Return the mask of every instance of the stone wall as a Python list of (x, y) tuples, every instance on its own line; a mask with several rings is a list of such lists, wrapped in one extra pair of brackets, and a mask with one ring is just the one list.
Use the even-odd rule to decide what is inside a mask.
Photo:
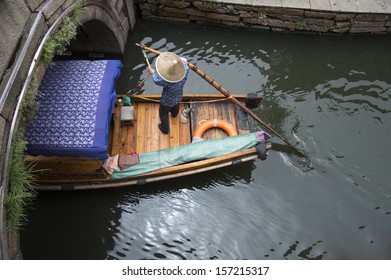
[(319, 11), (308, 9), (302, 9), (234, 4), (218, 1), (168, 0), (135, 0), (136, 5), (139, 7), (142, 18), (152, 20), (168, 21), (222, 25), (256, 29), (268, 31), (293, 31), (327, 33), (371, 33), (380, 34), (391, 33), (391, 14), (360, 13), (352, 12), (351, 13), (330, 11)]

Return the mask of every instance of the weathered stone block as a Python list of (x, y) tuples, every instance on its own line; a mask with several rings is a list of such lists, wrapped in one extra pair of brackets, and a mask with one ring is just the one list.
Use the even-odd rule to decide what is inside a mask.
[(348, 32), (350, 28), (337, 28), (333, 27), (331, 30), (332, 32), (337, 33), (344, 33)]
[(388, 20), (391, 19), (391, 17), (390, 15), (382, 14), (360, 14), (355, 17), (355, 20), (362, 21), (379, 21), (383, 22)]
[(379, 27), (383, 27), (385, 26), (385, 22), (376, 22), (358, 21), (355, 19), (352, 24), (352, 28), (370, 28), (375, 27), (375, 28)]
[(349, 29), (351, 25), (352, 24), (348, 21), (344, 21), (346, 22), (336, 22), (334, 26), (334, 29), (347, 29), (345, 28)]
[(16, 1), (7, 0), (3, 1), (0, 1), (0, 18), (2, 19), (2, 23), (0, 26), (0, 81), (4, 73), (7, 68), (9, 63), (17, 49), (19, 41), (23, 34), (23, 31), (29, 19), (30, 13), (29, 8), (25, 5), (23, 1)]
[(291, 30), (295, 29), (295, 23), (286, 21), (284, 21), (276, 19), (268, 19), (268, 25), (272, 27), (278, 27), (282, 28), (291, 29)]
[(305, 16), (311, 18), (319, 18), (330, 19), (334, 18), (336, 14), (335, 13), (323, 12), (307, 11), (304, 12)]
[(329, 27), (325, 26), (321, 26), (308, 24), (304, 27), (304, 30), (314, 32), (319, 32), (324, 33), (329, 31)]
[(131, 27), (130, 24), (129, 18), (124, 16), (125, 17), (121, 18), (121, 22), (124, 30), (125, 35), (126, 33), (127, 35)]
[(333, 26), (335, 22), (333, 20), (325, 19), (309, 18), (307, 20), (307, 24), (321, 26), (329, 27)]
[(252, 6), (238, 5), (234, 5), (234, 9), (237, 11), (257, 12), (258, 12), (259, 8)]
[[(2, 158), (1, 157), (0, 164), (0, 170), (3, 170), (5, 161), (4, 158), (5, 153), (9, 134), (10, 125), (7, 125), (7, 123), (5, 119), (0, 115), (0, 154)], [(4, 172), (0, 172), (0, 181), (1, 183), (4, 178), (2, 177), (3, 173)]]
[(200, 11), (194, 8), (188, 8), (187, 7), (186, 12), (188, 15), (197, 16), (201, 16), (201, 17), (205, 16), (206, 12)]
[(273, 14), (269, 15), (266, 15), (267, 18), (272, 18), (279, 19), (283, 21), (290, 21), (294, 22), (304, 18), (303, 16), (290, 15), (280, 14)]
[(162, 9), (167, 13), (178, 14), (183, 14), (187, 15), (200, 16), (200, 17), (205, 16), (205, 12), (200, 11), (194, 8), (188, 8), (182, 9), (166, 7)]
[(60, 9), (57, 9), (47, 21), (48, 21), (49, 26), (53, 25), (53, 24), (60, 16), (62, 12), (62, 11), (61, 7)]
[(241, 17), (233, 15), (229, 15), (214, 13), (207, 13), (206, 16), (206, 18), (212, 18), (217, 20), (224, 21), (239, 22)]
[(182, 9), (191, 6), (191, 3), (182, 1), (168, 0), (159, 0), (159, 3), (163, 4), (165, 6), (169, 7)]
[(291, 15), (296, 16), (303, 16), (304, 14), (304, 10), (299, 9), (281, 8), (266, 8), (265, 11), (266, 11), (268, 15), (277, 14)]
[(26, 2), (32, 11), (34, 11), (44, 2), (46, 1), (44, 0), (27, 0)]
[(233, 27), (243, 27), (243, 25), (242, 24), (238, 22), (226, 21), (221, 21), (221, 25), (222, 24), (226, 26)]
[(343, 14), (336, 14), (335, 19), (335, 21), (345, 21), (351, 19), (353, 19), (355, 16), (355, 14), (345, 14), (341, 13)]
[(164, 9), (159, 11), (159, 16), (167, 17), (167, 19), (172, 18), (180, 18), (185, 19), (183, 18), (188, 18), (188, 14), (186, 13), (176, 13), (168, 12)]
[(276, 32), (286, 32), (287, 30), (285, 28), (277, 27), (271, 27), (271, 31)]
[(64, 11), (69, 7), (75, 3), (74, 0), (67, 0), (62, 6), (62, 11)]
[(240, 13), (239, 11), (239, 16), (243, 18), (247, 18), (252, 16), (251, 15), (249, 12), (241, 11)]
[[(22, 47), (26, 46), (29, 35), (31, 35), (30, 41), (24, 54), (22, 58), (22, 62), (19, 68), (12, 85), (9, 91), (8, 96), (6, 100), (6, 104), (2, 113), (5, 118), (11, 120), (14, 113), (13, 111), (16, 105), (17, 100), (26, 77), (30, 67), (31, 63), (42, 38), (47, 31), (47, 27), (45, 23), (43, 17), (36, 26), (35, 32), (33, 34), (27, 33), (23, 36), (20, 43)], [(27, 30), (30, 30), (38, 14), (34, 14), (27, 26)], [(4, 77), (4, 81), (9, 78), (10, 74), (17, 65), (13, 65), (9, 72)], [(22, 48), (20, 48), (16, 54), (16, 58), (22, 55)], [(1, 88), (1, 92), (3, 92), (4, 88)]]
[[(215, 2), (200, 1), (196, 1), (192, 3), (198, 10), (206, 12), (210, 12), (219, 13), (223, 14), (230, 13), (230, 10), (226, 7), (221, 5), (223, 4)], [(207, 4), (210, 3), (212, 4)]]
[(258, 18), (242, 18), (243, 22), (257, 25), (264, 26), (268, 26), (268, 21), (265, 21)]
[[(2, 137), (6, 134), (5, 130), (5, 126), (6, 122), (4, 118), (0, 115), (0, 136), (1, 134), (0, 139), (0, 150), (1, 152), (1, 147), (4, 145), (2, 144), (7, 145), (5, 144), (6, 142), (8, 137), (6, 138)], [(3, 172), (0, 172), (0, 177), (2, 173)]]
[(64, 1), (52, 1), (47, 3), (49, 4), (47, 5), (45, 5), (45, 10), (44, 8), (43, 13), (46, 19), (49, 19), (59, 8), (61, 11), (61, 5), (62, 5)]
[(348, 31), (351, 33), (383, 33), (387, 31), (387, 27), (353, 27)]

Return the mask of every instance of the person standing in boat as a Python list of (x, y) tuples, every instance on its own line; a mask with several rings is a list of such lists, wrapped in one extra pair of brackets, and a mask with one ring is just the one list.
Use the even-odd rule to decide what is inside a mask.
[[(159, 55), (156, 61), (156, 71), (150, 65), (148, 68), (149, 73), (151, 73), (153, 80), (155, 84), (163, 87), (159, 110), (159, 115), (161, 123), (158, 126), (162, 133), (167, 134), (169, 133), (169, 114), (170, 112), (172, 117), (176, 117), (179, 113), (179, 104), (183, 97), (183, 88), (189, 72), (189, 68), (186, 59), (179, 56), (172, 52), (164, 52)], [(180, 118), (182, 122), (187, 121), (182, 118)]]

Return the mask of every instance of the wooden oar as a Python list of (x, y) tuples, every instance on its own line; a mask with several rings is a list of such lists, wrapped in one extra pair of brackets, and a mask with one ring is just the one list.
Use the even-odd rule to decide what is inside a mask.
[(145, 59), (147, 63), (148, 67), (151, 67), (149, 60), (144, 49), (142, 49), (142, 52)]
[[(217, 82), (210, 77), (200, 69), (193, 64), (189, 62), (187, 62), (190, 69), (191, 69), (195, 72), (211, 85), (225, 96), (232, 102), (238, 106), (247, 113), (264, 126), (284, 142), (291, 147), (301, 156), (309, 160), (308, 156), (306, 155), (291, 144), (272, 127), (269, 125), (258, 116), (239, 101), (234, 97), (224, 88)], [(159, 55), (162, 53), (158, 51), (141, 44), (135, 44), (140, 47), (144, 50), (146, 50), (154, 53)]]

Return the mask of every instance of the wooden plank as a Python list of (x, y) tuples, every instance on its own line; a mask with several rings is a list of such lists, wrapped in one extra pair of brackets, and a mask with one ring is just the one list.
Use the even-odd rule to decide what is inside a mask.
[(119, 154), (126, 154), (126, 150), (127, 134), (127, 126), (123, 126), (121, 123), (120, 135), (119, 133), (118, 137), (120, 140), (120, 150)]
[[(249, 127), (249, 117), (247, 113), (242, 109), (240, 108), (236, 108), (237, 126), (239, 134), (245, 134), (250, 132)], [(244, 104), (244, 102), (240, 102), (243, 104)]]
[(46, 180), (53, 182), (57, 182), (71, 179), (75, 181), (82, 179), (103, 179), (107, 177), (107, 175), (101, 167), (101, 162), (95, 159), (91, 159), (72, 157), (50, 157), (40, 156), (36, 157), (30, 156), (26, 156), (24, 161), (28, 164), (33, 164), (35, 172), (34, 173), (38, 178), (37, 182), (40, 183)]
[[(131, 153), (135, 152), (136, 143), (137, 127), (137, 120), (135, 116), (134, 119), (134, 125), (127, 125), (126, 131), (127, 131), (126, 143), (125, 154)], [(137, 114), (137, 105), (133, 103), (134, 116), (138, 115)]]
[(175, 118), (170, 115), (172, 114), (169, 114), (170, 127), (169, 140), (169, 147), (177, 147), (180, 143), (180, 141), (179, 136), (180, 138), (179, 131), (179, 122), (180, 116), (178, 115), (182, 113), (180, 111), (179, 113)]
[(134, 126), (128, 125), (127, 124), (126, 133), (126, 142), (125, 147), (124, 154), (127, 154), (131, 152), (134, 152), (135, 132), (134, 134), (135, 129)]
[(157, 103), (155, 104), (151, 104), (151, 111), (152, 117), (150, 125), (151, 141), (151, 146), (150, 151), (155, 151), (160, 149), (160, 139), (159, 134), (161, 134), (161, 132), (158, 127), (159, 121), (160, 123), (159, 112), (159, 104)]
[[(228, 121), (226, 115), (226, 108), (223, 106), (227, 103), (223, 102), (219, 102), (218, 104), (214, 103), (210, 107), (210, 113), (211, 115), (209, 119), (220, 119)], [(227, 137), (227, 134), (221, 129), (217, 128), (213, 128), (206, 132), (208, 133), (210, 131), (211, 138), (210, 136), (209, 139), (218, 139), (222, 138)]]
[(120, 136), (119, 138), (120, 132), (120, 106), (116, 106), (114, 110), (114, 123), (112, 139), (112, 144), (111, 155), (115, 155), (120, 153)]
[(145, 149), (144, 144), (144, 136), (146, 123), (145, 122), (145, 105), (147, 104), (141, 103), (138, 104), (137, 117), (137, 122), (136, 149), (135, 147), (136, 153), (143, 153)]
[(150, 103), (145, 105), (145, 117), (144, 136), (143, 134), (144, 140), (144, 152), (150, 152), (151, 150), (152, 145), (151, 144), (151, 139), (153, 131), (152, 124), (152, 111), (153, 107), (151, 106), (154, 105)]
[[(180, 123), (179, 128), (180, 145), (183, 145), (190, 144), (192, 140), (190, 127), (191, 123), (190, 116), (187, 123)], [(181, 115), (183, 111), (186, 107), (185, 105), (181, 105), (181, 109), (180, 113)]]

